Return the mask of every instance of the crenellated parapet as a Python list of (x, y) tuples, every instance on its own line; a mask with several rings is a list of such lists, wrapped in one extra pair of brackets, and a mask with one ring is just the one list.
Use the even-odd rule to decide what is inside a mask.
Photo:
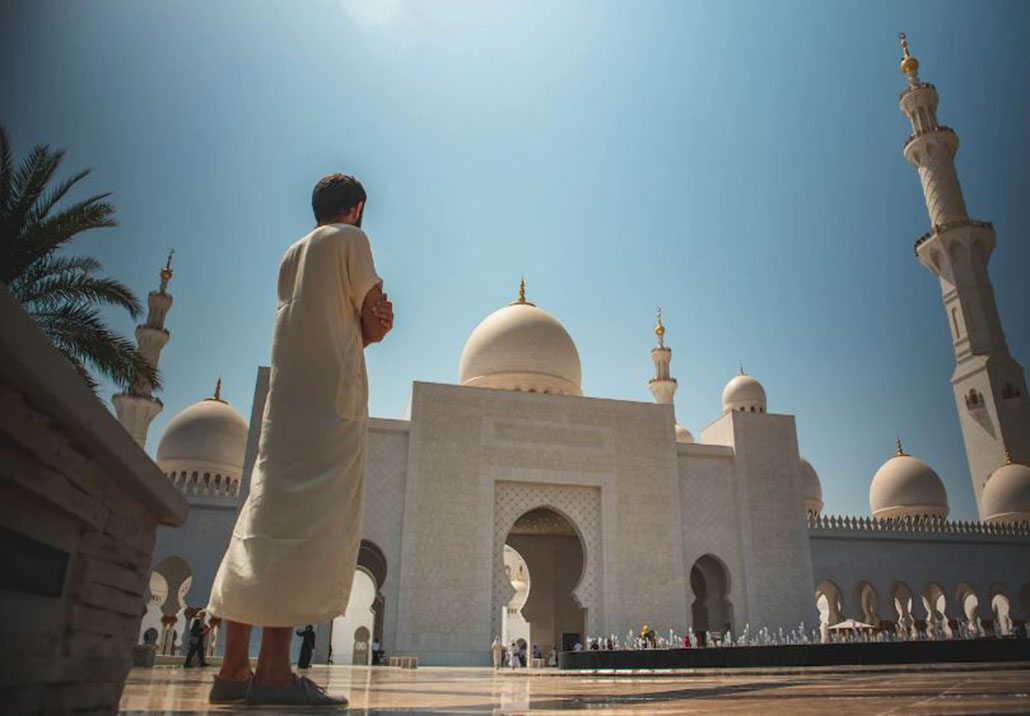
[(809, 513), (806, 518), (810, 531), (894, 532), (899, 533), (971, 536), (1030, 538), (1030, 522), (1012, 523), (991, 523), (976, 521), (955, 521), (937, 517), (910, 517), (880, 520), (868, 517), (837, 515), (816, 515)]

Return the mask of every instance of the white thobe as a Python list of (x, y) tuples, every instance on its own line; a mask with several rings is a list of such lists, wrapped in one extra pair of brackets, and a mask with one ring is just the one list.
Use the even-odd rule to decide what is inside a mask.
[(360, 545), (367, 429), (367, 386), (360, 313), (366, 293), (379, 283), (366, 234), (357, 227), (333, 224), (317, 228), (288, 249), (280, 265), (269, 391), (249, 491), (213, 585), (208, 611), (215, 616), (247, 624), (280, 627), (317, 623), (345, 613)]

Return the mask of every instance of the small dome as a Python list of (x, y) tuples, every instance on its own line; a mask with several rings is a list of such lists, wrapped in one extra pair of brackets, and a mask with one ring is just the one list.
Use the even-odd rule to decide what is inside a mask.
[(909, 516), (914, 517), (946, 517), (949, 512), (946, 490), (940, 478), (926, 463), (902, 452), (899, 440), (897, 453), (884, 463), (874, 475), (870, 488), (870, 503), (873, 518), (882, 520)]
[(164, 472), (194, 471), (216, 473), (239, 478), (242, 472), (248, 433), (248, 425), (242, 415), (227, 403), (219, 399), (209, 398), (187, 407), (171, 420), (162, 435), (157, 450), (157, 463)]
[(518, 301), (491, 314), (474, 329), (463, 350), (459, 370), (459, 382), (463, 385), (521, 391), (581, 396), (581, 368), (578, 352), (570, 336), (560, 322), (549, 313), (525, 301), (523, 292)]
[(694, 443), (694, 438), (688, 429), (680, 424), (675, 424), (675, 431), (676, 441), (679, 443)]
[(818, 515), (822, 511), (824, 504), (821, 483), (817, 473), (814, 468), (808, 460), (802, 457), (800, 460), (801, 474), (802, 478), (801, 484), (802, 496), (804, 505), (806, 512)]
[(983, 489), (981, 496), (981, 508), (986, 521), (992, 523), (1016, 523), (1030, 521), (1030, 466), (1010, 461), (998, 468), (992, 473)]
[(764, 389), (756, 379), (744, 373), (742, 368), (740, 373), (728, 382), (722, 393), (722, 401), (724, 412), (734, 411), (757, 412), (766, 412), (766, 395)]

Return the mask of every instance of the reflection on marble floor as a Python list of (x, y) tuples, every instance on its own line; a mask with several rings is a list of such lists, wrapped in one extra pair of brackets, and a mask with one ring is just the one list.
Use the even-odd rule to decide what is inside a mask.
[[(595, 714), (749, 714), (805, 716), (812, 714), (841, 716), (876, 713), (909, 714), (1030, 714), (1030, 664), (1019, 668), (978, 665), (969, 667), (894, 669), (874, 672), (858, 669), (834, 672), (795, 669), (781, 673), (682, 674), (671, 676), (559, 676), (554, 673), (536, 674), (473, 668), (421, 668), (415, 671), (386, 668), (350, 667), (313, 667), (308, 675), (334, 695), (343, 695), (351, 701), (350, 714), (385, 716), (395, 714), (533, 714), (585, 711)], [(208, 706), (207, 694), (215, 669), (156, 668), (132, 670), (121, 701), (122, 714), (248, 713), (246, 709)]]

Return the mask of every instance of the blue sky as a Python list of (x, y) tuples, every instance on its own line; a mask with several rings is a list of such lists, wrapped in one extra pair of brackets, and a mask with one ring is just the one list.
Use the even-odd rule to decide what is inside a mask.
[[(146, 294), (170, 246), (176, 249), (169, 345), (162, 356), (165, 410), (150, 429), (150, 450), (170, 418), (224, 380), (224, 396), (248, 417), (257, 365), (268, 363), (278, 261), (286, 247), (310, 229), (309, 190), (320, 176), (335, 170), (357, 174), (371, 193), (364, 223), (398, 315), (394, 335), (369, 351), (372, 415), (401, 417), (414, 380), (454, 382), (464, 340), (482, 318), (511, 299), (524, 272), (530, 299), (562, 320), (579, 347), (587, 395), (647, 401), (654, 308), (662, 305), (678, 383), (677, 416), (696, 434), (720, 413), (720, 390), (741, 363), (767, 387), (770, 411), (796, 414), (801, 449), (822, 477), (828, 511), (868, 514), (868, 482), (901, 433), (907, 451), (931, 463), (947, 484), (954, 518), (976, 514), (949, 380), (954, 361), (937, 282), (913, 257), (912, 242), (929, 227), (917, 174), (900, 156), (910, 126), (899, 111), (898, 30), (907, 30), (924, 79), (941, 91), (939, 118), (960, 134), (958, 168), (971, 216), (993, 220), (999, 239), (990, 270), (1010, 347), (1017, 359), (1030, 360), (1029, 222), (1030, 4), (1023, 2), (409, 2), (401, 1), (52, 2), (5, 2), (0, 11), (0, 116), (20, 153), (39, 141), (67, 148), (66, 171), (91, 166), (88, 191), (113, 191), (121, 227), (80, 238), (75, 249), (100, 257), (107, 271)], [(132, 331), (128, 317), (111, 315), (119, 329)]]

